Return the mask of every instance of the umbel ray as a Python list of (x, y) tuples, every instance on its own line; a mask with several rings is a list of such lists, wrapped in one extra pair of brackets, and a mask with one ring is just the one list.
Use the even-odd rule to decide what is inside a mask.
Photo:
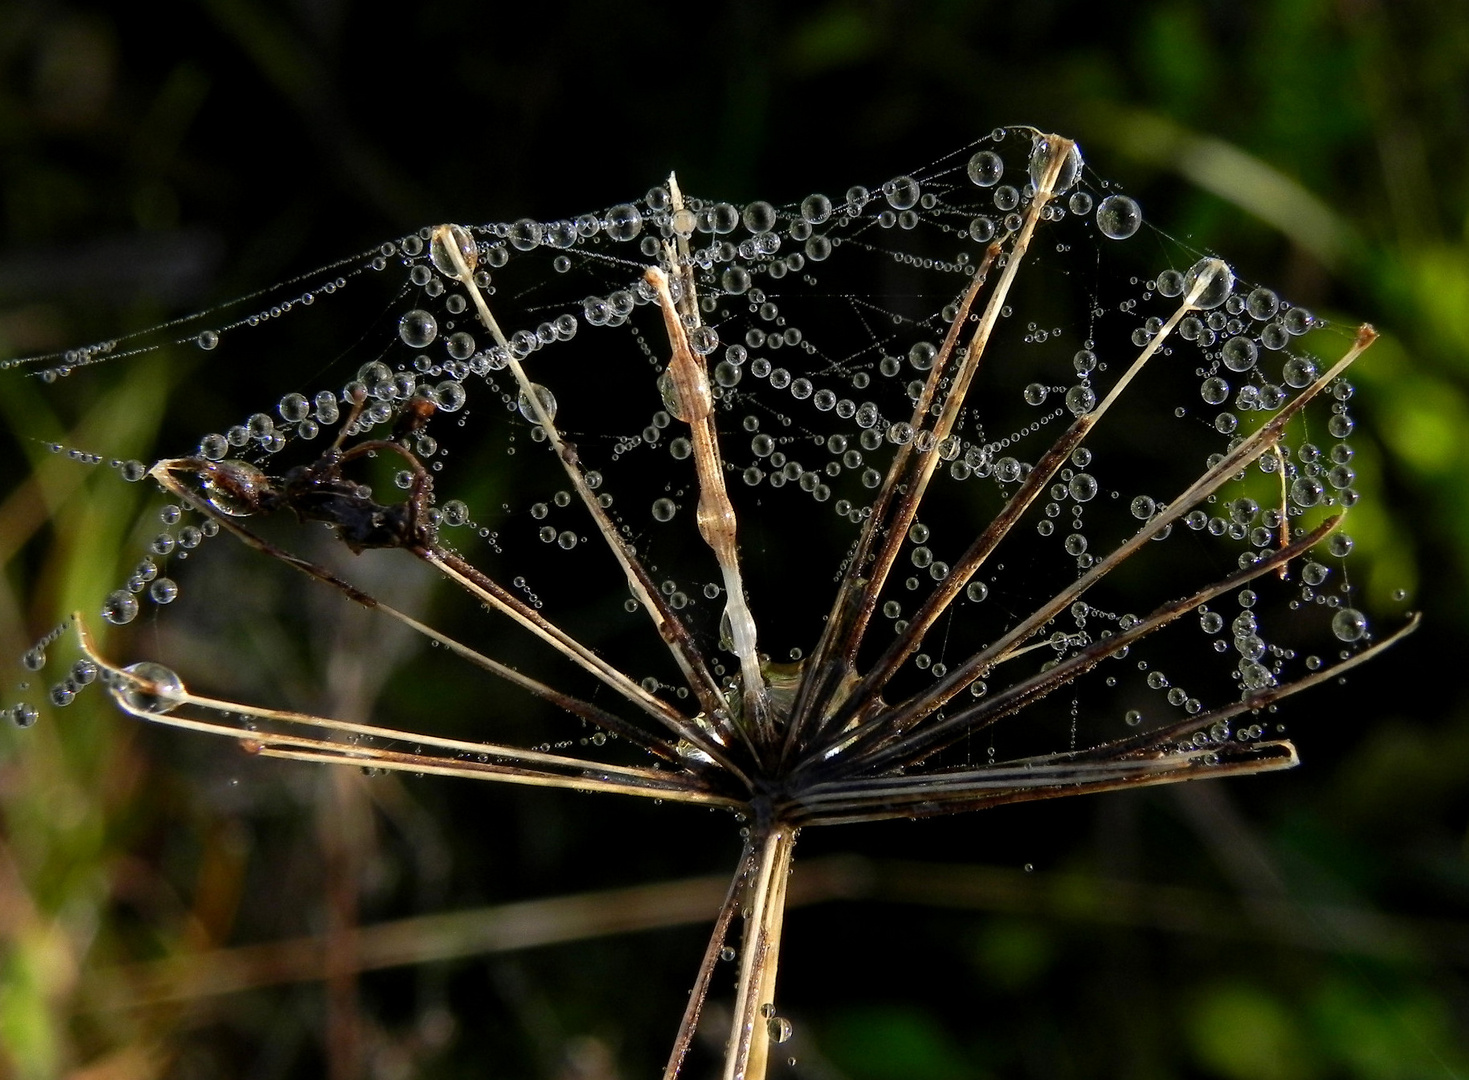
[[(1138, 232), (1137, 204), (1102, 185), (1094, 199), (1073, 141), (1010, 128), (915, 175), (786, 208), (686, 200), (673, 179), (640, 201), (569, 221), (477, 227), (442, 225), (371, 257), (408, 266), (415, 307), (400, 318), (397, 340), (336, 393), (286, 396), (277, 411), (146, 469), (146, 476), (202, 521), (564, 713), (642, 759), (611, 760), (317, 716), (195, 694), (168, 668), (150, 661), (122, 667), (103, 658), (78, 614), (81, 644), (121, 708), (144, 720), (230, 737), (261, 756), (641, 796), (737, 811), (747, 826), (744, 852), (716, 921), (664, 1074), (678, 1075), (737, 914), (744, 922), (724, 1077), (761, 1077), (789, 1026), (774, 1009), (786, 885), (798, 830), (806, 826), (933, 816), (1028, 800), (1287, 768), (1297, 763), (1293, 744), (1258, 721), (1284, 698), (1345, 673), (1413, 630), (1417, 618), (1378, 641), (1349, 597), (1323, 592), (1322, 547), (1341, 559), (1352, 546), (1340, 529), (1354, 493), (1345, 371), (1376, 338), (1365, 325), (1326, 363), (1297, 344), (1318, 322), (1265, 289), (1241, 290), (1228, 264), (1207, 255), (1160, 271), (1120, 306), (1093, 295), (1073, 327), (1015, 332), (1014, 304), (1050, 233), (1065, 237), (1044, 254), (1067, 267), (1074, 237), (1105, 247)], [(443, 494), (434, 435), (487, 383), (560, 478), (556, 514), (580, 514), (576, 528), (537, 527), (546, 549), (599, 545), (628, 589), (626, 612), (681, 680), (639, 679), (471, 548), (455, 535), (472, 511)], [(353, 553), (382, 548), (419, 561), (490, 613), (560, 657), (577, 683), (529, 671), (378, 599), (344, 572), (298, 554), (257, 521), (326, 523)], [(1091, 446), (1166, 365), (1187, 369), (1216, 447), (1172, 489), (1109, 499), (1125, 511), (1108, 525)], [(852, 527), (807, 651), (780, 665), (761, 646), (782, 599), (762, 593), (744, 541), (769, 503), (788, 496)], [(569, 340), (633, 327), (654, 417), (641, 438), (592, 439), (573, 402), (578, 376), (551, 361)], [(1168, 701), (1148, 724), (1132, 709), (1121, 730), (1079, 722), (1093, 700), (1128, 701), (1115, 673), (1185, 615), (1212, 640), (1231, 693), (1196, 694), (1150, 670), (1146, 686)], [(1235, 568), (1199, 572), (1140, 616), (1115, 612), (1097, 597), (1180, 537), (1226, 545)], [(1330, 662), (1266, 641), (1266, 589), (1291, 595), (1289, 624), (1313, 613), (1328, 621), (1340, 654)], [(993, 382), (1065, 343), (1065, 365), (1024, 385), (1027, 421), (987, 431)], [(998, 559), (1017, 547), (1053, 569), (1010, 593), (1028, 603), (980, 634), (965, 633), (990, 591), (1008, 587)], [(613, 499), (614, 489), (641, 490), (621, 458), (654, 453), (680, 477), (652, 505), (652, 526)], [(666, 526), (692, 518), (696, 537), (679, 556), (703, 569), (702, 604), (653, 565)], [(551, 259), (556, 274), (605, 286), (571, 302), (506, 286), (518, 266)], [(845, 259), (921, 282), (917, 302), (830, 285)], [(1065, 748), (995, 753), (1004, 731), (1022, 748), (1063, 698), (1073, 719)], [(373, 461), (393, 463), (403, 497), (394, 502), (361, 479)], [(1330, 402), (1331, 450), (1311, 443), (1307, 405)], [(110, 596), (103, 615), (120, 624), (138, 612), (133, 588)], [(244, 321), (197, 335), (206, 349), (244, 329)], [(800, 439), (830, 460), (808, 468), (794, 457)], [(987, 523), (966, 533), (966, 508), (988, 502)], [(819, 304), (839, 313), (847, 330), (825, 334)], [(949, 562), (934, 557), (932, 529), (948, 532)], [(298, 449), (334, 427), (324, 451)], [(1124, 324), (1120, 343), (1100, 332)]]

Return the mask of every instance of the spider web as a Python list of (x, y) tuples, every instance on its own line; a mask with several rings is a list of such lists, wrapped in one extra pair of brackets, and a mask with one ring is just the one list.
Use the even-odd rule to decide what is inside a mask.
[[(692, 267), (698, 317), (685, 313), (685, 332), (709, 369), (725, 482), (737, 519), (745, 589), (770, 678), (780, 687), (813, 648), (896, 453), (914, 440), (913, 413), (962, 296), (994, 243), (1012, 242), (1036, 191), (1031, 171), (1040, 137), (1029, 129), (1002, 129), (915, 172), (843, 191), (740, 205), (678, 194), (665, 182), (636, 199), (572, 218), (468, 226), (476, 279), (509, 345), (493, 341), (428, 228), (219, 309), (41, 362), (43, 378), (179, 345), (203, 350), (221, 379), (243, 380), (268, 356), (291, 356), (290, 382), (258, 390), (258, 412), (210, 418), (217, 426), (168, 454), (202, 462), (244, 462), (274, 479), (319, 460), (330, 445), (398, 438), (407, 454), (377, 453), (349, 470), (385, 506), (407, 501), (417, 459), (432, 480), (432, 516), (441, 542), (633, 681), (690, 717), (700, 704), (602, 539), (510, 366), (517, 361), (539, 388), (591, 491), (717, 679), (730, 687), (741, 667), (729, 649), (726, 584), (695, 523), (700, 491), (688, 431), (660, 380), (670, 355), (656, 294), (645, 275), (673, 243)], [(1093, 408), (1180, 306), (1205, 257), (1149, 225), (1134, 201), (1084, 167), (1045, 210), (920, 510), (879, 597), (857, 667), (875, 662), (1072, 420)], [(918, 695), (1092, 567), (1327, 368), (1350, 342), (1306, 310), (1222, 274), (891, 679), (885, 701)], [(1221, 596), (1027, 709), (951, 746), (944, 760), (960, 766), (1086, 747), (1169, 724), (1309, 674), (1372, 643), (1346, 573), (1351, 538), (1339, 531), (1306, 558)], [(961, 701), (974, 702), (1126, 629), (1142, 614), (1251, 564), (1356, 501), (1350, 385), (1339, 379), (1266, 453), (1027, 640), (1028, 649), (966, 685)], [(189, 684), (275, 708), (301, 707), (251, 665), (250, 624), (295, 623), (307, 638), (354, 602), (321, 588), (308, 599), (291, 569), (220, 534), (220, 519), (168, 498), (133, 575), (97, 606), (109, 623), (153, 626), (147, 657), (176, 667)], [(469, 597), (410, 587), (421, 568), (400, 550), (349, 552), (325, 528), (283, 512), (241, 518), (262, 537), (376, 596), (407, 588), (413, 612), (481, 653), (601, 708), (629, 713), (597, 680)], [(461, 664), (440, 648), (414, 658), (433, 700), (386, 700), (387, 720), (405, 729), (633, 763), (642, 750)], [(1198, 734), (1199, 747), (1271, 737), (1273, 717), (1248, 717)], [(46, 696), (60, 706), (84, 688), (85, 670), (63, 668)], [(17, 723), (34, 720), (38, 694), (29, 686), (8, 710)], [(40, 673), (56, 633), (28, 653), (27, 667)], [(435, 409), (418, 424), (404, 416), (427, 401)], [(139, 480), (145, 466), (127, 461), (118, 471)]]

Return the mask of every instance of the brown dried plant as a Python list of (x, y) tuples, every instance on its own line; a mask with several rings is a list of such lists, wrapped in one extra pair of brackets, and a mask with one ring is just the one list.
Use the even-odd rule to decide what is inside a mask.
[[(207, 528), (231, 536), (577, 720), (603, 753), (450, 737), (202, 696), (155, 661), (122, 666), (104, 659), (77, 615), (83, 648), (122, 709), (143, 720), (228, 737), (261, 756), (647, 797), (735, 811), (745, 826), (745, 849), (719, 912), (664, 1074), (678, 1075), (737, 915), (744, 921), (724, 1078), (759, 1078), (790, 1027), (774, 1007), (787, 879), (803, 827), (949, 814), (1014, 802), (1288, 768), (1297, 752), (1267, 720), (1278, 702), (1367, 660), (1414, 627), (1375, 640), (1350, 595), (1323, 591), (1322, 546), (1343, 557), (1342, 516), (1353, 501), (1345, 372), (1376, 336), (1363, 325), (1334, 360), (1319, 364), (1296, 340), (1320, 321), (1260, 288), (1244, 293), (1226, 262), (1205, 255), (1122, 285), (1099, 274), (1080, 285), (1080, 313), (1042, 312), (1019, 334), (1013, 308), (1028, 270), (1042, 277), (1041, 297), (1078, 292), (1071, 268), (1139, 230), (1137, 204), (1087, 180), (1074, 142), (1028, 130), (1001, 131), (921, 174), (784, 209), (685, 200), (674, 179), (642, 200), (568, 222), (439, 227), (384, 248), (301, 298), (326, 297), (375, 267), (403, 263), (417, 299), (391, 342), (338, 391), (283, 397), (279, 409), (146, 468), (146, 476)], [(548, 550), (604, 548), (631, 595), (615, 631), (602, 614), (570, 630), (514, 572), (496, 529), (478, 558), (455, 533), (480, 511), (446, 498), (436, 456), (468, 391), (488, 384), (564, 483), (557, 514), (579, 504), (593, 543), (571, 529), (532, 525)], [(276, 518), (329, 525), (352, 553), (385, 548), (420, 561), (487, 611), (560, 656), (589, 689), (531, 672), (369, 595), (345, 572), (301, 556), (256, 523)], [(1091, 467), (1094, 428), (1151, 423), (1125, 416), (1135, 399), (1178, 400), (1170, 382), (1143, 385), (1160, 364), (1220, 412), (1188, 429), (1219, 444), (1176, 490), (1158, 492), (1151, 472), (1120, 471), (1154, 493), (1105, 498)], [(799, 623), (787, 566), (752, 584), (746, 537), (757, 528), (762, 552), (810, 566), (803, 547), (824, 542), (811, 510), (852, 527), (811, 648), (781, 665), (761, 649), (772, 619)], [(1147, 691), (1125, 658), (1190, 614), (1227, 661), (1209, 702), (1146, 666)], [(1204, 556), (1128, 579), (1119, 590), (1167, 589), (1142, 617), (1113, 611), (1102, 593), (1176, 534), (1225, 547), (1236, 566), (1211, 578)], [(593, 428), (603, 378), (657, 388), (661, 401), (642, 437)], [(1261, 624), (1268, 589), (1284, 598), (1283, 637), (1319, 607), (1343, 651), (1331, 662), (1267, 640)], [(633, 333), (648, 379), (602, 350), (556, 369), (551, 359), (570, 338), (637, 324), (640, 306), (662, 330)], [(679, 473), (650, 465), (653, 526), (611, 500), (616, 468), (634, 506), (646, 478), (619, 460), (666, 446)], [(581, 267), (618, 287), (567, 303), (545, 293), (556, 275)], [(131, 621), (140, 591), (171, 600), (166, 577), (115, 592), (103, 609), (111, 623)], [(991, 419), (1023, 381), (1026, 405), (1065, 402), (1008, 429)], [(614, 640), (626, 636), (633, 664), (661, 649), (680, 681), (635, 677)], [(1331, 452), (1311, 444), (1306, 408), (1318, 399), (1330, 405)], [(704, 549), (663, 538), (686, 496)], [(1002, 548), (1051, 567), (1015, 584), (993, 557)], [(702, 604), (652, 561), (660, 555), (705, 578)], [(1004, 589), (1009, 617), (970, 634), (986, 593)], [(272, 462), (336, 425), (327, 449), (280, 470)], [(834, 276), (848, 256), (860, 272), (896, 279), (858, 291)], [(388, 502), (362, 476), (394, 466), (404, 498)], [(927, 546), (933, 527), (966, 536), (945, 564)], [(196, 335), (207, 350), (254, 324), (246, 319)], [(999, 183), (1016, 144), (1024, 155), (1022, 186)], [(830, 459), (821, 469), (793, 460), (803, 439)], [(760, 519), (787, 494), (798, 508), (774, 527)], [(1121, 705), (1168, 691), (1151, 719)], [(1027, 462), (1017, 449), (1049, 425), (1055, 431)], [(1126, 527), (1091, 524), (1115, 500)], [(1038, 366), (1065, 341), (1071, 369)], [(424, 360), (442, 325), (448, 359)], [(1074, 531), (1062, 542), (1051, 524), (1069, 510)], [(72, 367), (125, 350), (71, 354)], [(824, 578), (798, 573), (805, 601)], [(837, 386), (888, 395), (860, 403)], [(906, 619), (899, 599), (927, 587)], [(1227, 628), (1212, 603), (1239, 606)], [(1160, 456), (1169, 435), (1144, 434)], [(1063, 237), (1040, 259), (1048, 229)], [(995, 754), (1009, 730), (1015, 753)], [(811, 318), (791, 318), (806, 295)]]

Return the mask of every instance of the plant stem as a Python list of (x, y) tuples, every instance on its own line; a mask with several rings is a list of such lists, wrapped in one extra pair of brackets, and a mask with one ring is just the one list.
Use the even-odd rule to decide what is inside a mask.
[(750, 839), (754, 861), (746, 883), (749, 891), (739, 982), (732, 1028), (726, 1055), (724, 1080), (764, 1080), (768, 1061), (769, 1037), (767, 1005), (773, 1002), (788, 877), (797, 829), (783, 822), (771, 822)]

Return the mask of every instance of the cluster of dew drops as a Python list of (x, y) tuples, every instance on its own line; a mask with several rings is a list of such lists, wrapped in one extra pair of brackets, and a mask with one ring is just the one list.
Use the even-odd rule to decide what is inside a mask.
[[(626, 326), (653, 371), (667, 362), (658, 345), (629, 322), (637, 310), (658, 302), (641, 271), (675, 237), (686, 242), (699, 290), (700, 318), (689, 319), (689, 343), (707, 361), (717, 406), (738, 422), (720, 424), (727, 467), (749, 487), (796, 489), (856, 525), (867, 519), (886, 455), (905, 443), (940, 454), (948, 479), (1011, 490), (1030, 473), (1018, 444), (1047, 428), (1053, 435), (1097, 404), (1094, 376), (1107, 368), (1090, 340), (1079, 341), (1066, 385), (1029, 384), (1022, 397), (1035, 418), (997, 437), (976, 423), (938, 444), (909, 420), (955, 310), (951, 299), (976, 270), (975, 251), (1019, 231), (1046, 149), (1035, 136), (1026, 166), (1016, 171), (999, 151), (1034, 135), (998, 129), (976, 147), (873, 189), (854, 185), (837, 201), (819, 192), (788, 206), (688, 200), (677, 208), (668, 186), (655, 186), (640, 200), (559, 222), (519, 221), (451, 230), (479, 288), (493, 299), (497, 273), (514, 259), (549, 257), (549, 276), (588, 268), (608, 286), (529, 325), (510, 327), (505, 347), (494, 343), (477, 323), (448, 253), (426, 228), (341, 265), (306, 292), (185, 338), (204, 351), (218, 349), (222, 338), (288, 315), (395, 266), (404, 269), (418, 300), (396, 323), (402, 351), (368, 362), (342, 387), (282, 396), (275, 408), (201, 439), (195, 454), (208, 462), (243, 459), (256, 463), (337, 429), (357, 402), (366, 403), (347, 436), (389, 425), (409, 401), (421, 396), (464, 425), (470, 390), (484, 383), (536, 442), (547, 438), (538, 418), (557, 415), (553, 390), (533, 382), (534, 401), (507, 377), (506, 367), (586, 332)], [(1174, 333), (1200, 357), (1198, 393), (1219, 436), (1233, 440), (1243, 413), (1275, 410), (1319, 375), (1319, 361), (1291, 346), (1319, 321), (1262, 287), (1246, 290), (1222, 273)], [(894, 318), (859, 359), (835, 359), (822, 351), (822, 327), (792, 322), (783, 301), (818, 287), (821, 273), (848, 246), (939, 277), (945, 304), (918, 327)], [(1349, 383), (1335, 383), (1328, 445), (1281, 446), (1260, 458), (1258, 468), (1285, 475), (1290, 517), (1316, 506), (1354, 504)], [(99, 614), (111, 625), (130, 624), (146, 604), (170, 605), (180, 593), (166, 566), (220, 531), (214, 518), (169, 503), (160, 510), (160, 529), (127, 580), (105, 598)], [(1246, 692), (1273, 684), (1292, 652), (1264, 641), (1248, 588), (1237, 595), (1238, 615), (1201, 610), (1199, 624), (1219, 653), (1235, 653), (1239, 686)], [(1035, 532), (1056, 539), (1080, 572), (1094, 564), (1083, 525), (1085, 506), (1104, 492), (1083, 446), (1051, 487)], [(1041, 217), (1087, 221), (1104, 241), (1126, 241), (1144, 225), (1139, 203), (1102, 182), (1095, 193), (1084, 186), (1078, 155)], [(1241, 497), (1185, 516), (1185, 528), (1242, 542), (1241, 567), (1268, 552), (1282, 525), (1281, 510)], [(1299, 603), (1333, 607), (1332, 631), (1347, 646), (1370, 638), (1366, 617), (1327, 586), (1333, 569), (1311, 559), (1301, 566)], [(655, 452), (686, 460), (693, 447), (673, 426), (671, 401), (617, 441), (609, 460)], [(1184, 296), (1208, 260), (1162, 270), (1118, 308), (1125, 316), (1152, 299)], [(933, 553), (928, 523), (909, 530), (907, 591), (947, 578), (951, 568)], [(540, 541), (567, 550), (578, 546), (579, 533), (550, 519), (574, 500), (559, 490), (527, 507)], [(1057, 655), (1086, 644), (1099, 620), (1124, 630), (1136, 616), (1104, 612), (1080, 601), (1070, 611), (1075, 627), (1052, 635)], [(673, 522), (692, 488), (673, 484), (622, 530), (629, 535)], [(434, 526), (473, 529), (496, 550), (497, 533), (476, 521), (464, 501), (451, 498), (430, 510)], [(945, 238), (958, 250), (949, 260), (905, 252), (904, 235), (918, 228)], [(64, 706), (99, 673), (85, 658), (49, 690), (52, 703)], [(1202, 703), (1155, 670), (1146, 680), (1173, 707), (1197, 713)], [(445, 457), (428, 425), (409, 436), (413, 454), (438, 473)], [(662, 587), (677, 607), (720, 596), (718, 583), (686, 589), (669, 580)], [(113, 353), (116, 341), (66, 354), (48, 379)], [(888, 416), (868, 388), (903, 386), (909, 412)], [(1162, 329), (1162, 317), (1138, 315), (1131, 341), (1141, 349)], [(1132, 516), (1144, 523), (1164, 508), (1154, 495), (1138, 494), (1129, 501)], [(38, 673), (60, 627), (24, 654), (24, 668)], [(1062, 330), (1029, 325), (1027, 344), (1059, 344)], [(891, 598), (880, 609), (896, 633), (905, 629), (902, 602)], [(21, 701), (5, 711), (22, 727), (37, 719), (35, 706)], [(996, 579), (970, 581), (964, 600), (982, 604)], [(582, 474), (605, 509), (613, 506), (599, 471)], [(222, 515), (246, 512), (206, 486), (204, 495)], [(145, 478), (141, 462), (112, 462), (124, 480)], [(1338, 532), (1327, 546), (1336, 559), (1351, 552), (1352, 538)], [(178, 682), (168, 669), (151, 663), (146, 674), (158, 686)], [(941, 678), (946, 665), (922, 652), (913, 663)], [(1278, 381), (1263, 374), (1271, 353), (1283, 356)], [(413, 475), (404, 469), (395, 479), (406, 490)]]

